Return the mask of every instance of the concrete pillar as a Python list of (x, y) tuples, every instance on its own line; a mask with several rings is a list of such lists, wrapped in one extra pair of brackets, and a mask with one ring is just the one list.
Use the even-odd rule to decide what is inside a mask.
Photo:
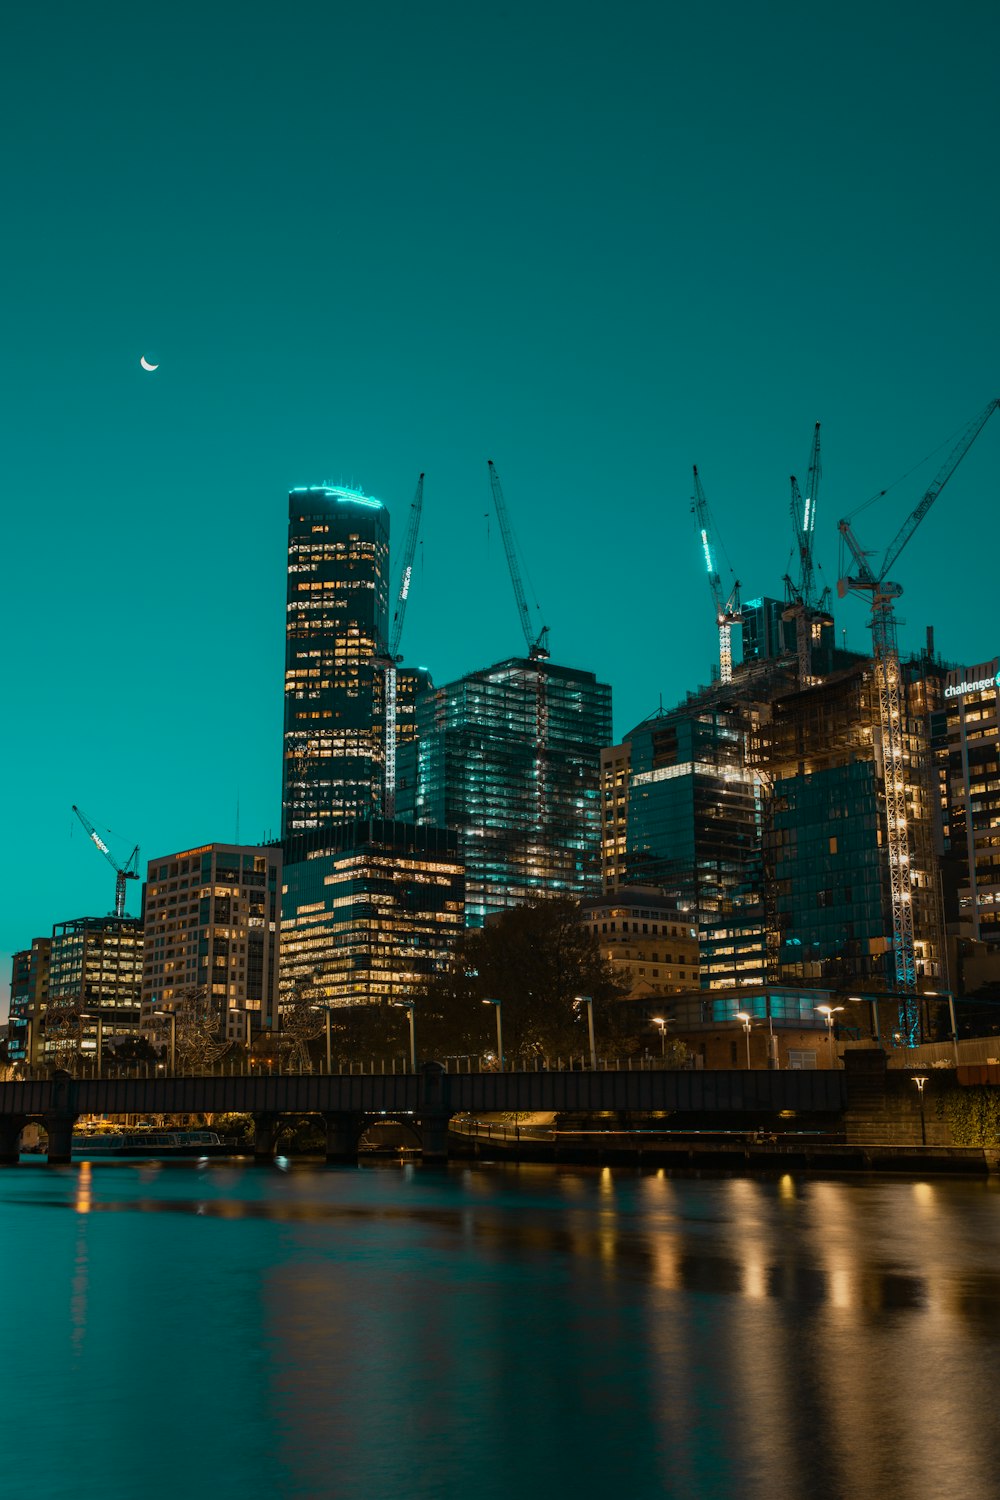
[(420, 1121), (422, 1161), (427, 1162), (447, 1161), (449, 1153), (449, 1139), (448, 1134), (449, 1116), (439, 1115), (424, 1115)]
[(0, 1121), (0, 1164), (17, 1164), (19, 1157), (21, 1132), (26, 1122), (24, 1116), (1, 1116)]
[(271, 1113), (253, 1114), (254, 1126), (254, 1162), (261, 1164), (268, 1164), (273, 1161), (278, 1115)]
[(42, 1116), (48, 1139), (47, 1159), (49, 1164), (66, 1164), (72, 1160), (72, 1138), (73, 1128), (78, 1117), (75, 1113), (49, 1112)]
[(326, 1159), (328, 1164), (356, 1164), (358, 1156), (358, 1143), (361, 1132), (361, 1120), (353, 1114), (335, 1113), (328, 1113), (323, 1116), (326, 1133)]

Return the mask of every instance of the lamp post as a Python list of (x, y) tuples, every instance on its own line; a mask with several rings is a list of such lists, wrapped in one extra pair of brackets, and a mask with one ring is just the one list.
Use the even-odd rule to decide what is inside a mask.
[(594, 1027), (593, 996), (577, 996), (574, 1000), (574, 1007), (577, 1008), (584, 1003), (587, 1007), (588, 1015), (589, 1046), (590, 1052), (590, 1062), (591, 1070), (597, 1071), (597, 1063)]
[(500, 1073), (504, 1071), (504, 1063), (502, 1029), (502, 1009), (501, 1000), (496, 998), (485, 998), (482, 1003), (495, 1006), (496, 1010), (498, 1065)]
[(168, 1018), (170, 1022), (170, 1041), (169, 1060), (171, 1077), (175, 1074), (176, 1068), (176, 1012), (172, 1010), (157, 1009), (153, 1011), (153, 1015)]
[(924, 1105), (924, 1090), (928, 1080), (927, 1076), (915, 1076), (912, 1080), (918, 1091), (920, 1110), (922, 1144), (926, 1145), (926, 1129)]
[[(393, 1001), (393, 1007), (404, 1009), (407, 1013), (409, 1028), (410, 1050), (410, 1062), (411, 1072), (416, 1073), (415, 1020), (415, 1004), (413, 1000)], [(329, 1019), (329, 1009), (327, 1013)]]
[(751, 1070), (751, 1050), (750, 1037), (752, 1022), (752, 1018), (749, 1013), (743, 1012), (738, 1012), (735, 1018), (742, 1022), (745, 1030), (746, 1042), (747, 1070)]
[(955, 1066), (957, 1067), (959, 1062), (957, 1021), (953, 994), (949, 991), (944, 992), (926, 991), (925, 993), (928, 997), (943, 998), (947, 1000), (949, 1015), (950, 1037), (952, 1045)]
[(96, 1048), (96, 1076), (99, 1080), (102, 1076), (103, 1027), (103, 1019), (100, 1013), (90, 1013), (82, 1012), (79, 1019), (95, 1021), (97, 1029)]
[[(877, 1001), (875, 997), (870, 997), (868, 1001), (870, 1008), (871, 1027), (873, 1039), (880, 1050), (884, 1050), (880, 1033), (878, 1017)], [(864, 1004), (864, 997), (851, 995), (847, 997), (850, 1003)]]
[(665, 1059), (665, 1038), (667, 1022), (667, 1018), (659, 1016), (651, 1017), (652, 1023), (659, 1027), (661, 1046), (661, 1059)]
[(836, 1066), (836, 1058), (834, 1038), (834, 1018), (835, 1014), (844, 1010), (844, 1006), (821, 1005), (814, 1008), (824, 1015), (828, 1031), (831, 1060), (831, 1066)]

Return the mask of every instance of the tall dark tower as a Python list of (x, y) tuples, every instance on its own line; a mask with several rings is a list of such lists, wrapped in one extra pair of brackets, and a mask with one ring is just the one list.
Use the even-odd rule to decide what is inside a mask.
[(343, 487), (315, 486), (293, 490), (289, 497), (289, 522), (282, 805), (282, 838), (343, 821), (371, 817), (380, 807), (384, 761), (384, 710), (381, 672), (375, 661), (386, 637), (388, 608), (389, 514), (380, 501)]

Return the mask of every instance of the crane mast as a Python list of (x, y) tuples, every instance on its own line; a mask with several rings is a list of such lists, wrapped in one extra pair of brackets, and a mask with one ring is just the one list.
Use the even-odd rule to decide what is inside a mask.
[(546, 659), (550, 656), (546, 644), (548, 629), (544, 624), (536, 636), (533, 632), (529, 609), (526, 600), (513, 535), (499, 478), (492, 460), (488, 460), (488, 465), (492, 498), (500, 527), (520, 621), (530, 659)]
[(119, 864), (94, 826), (78, 806), (74, 805), (72, 809), (95, 845), (115, 870), (116, 876), (115, 915), (120, 918), (125, 917), (126, 893), (127, 880), (139, 878), (138, 873), (139, 845), (135, 846), (125, 864)]
[(424, 474), (420, 473), (414, 499), (412, 503), (402, 559), (399, 589), (391, 627), (387, 653), (383, 660), (385, 708), (385, 734), (383, 816), (391, 820), (395, 815), (397, 727), (397, 664), (402, 658), (398, 655), (411, 580), (423, 503)]
[(693, 468), (695, 492), (693, 499), (693, 510), (695, 515), (719, 632), (720, 681), (725, 685), (732, 681), (731, 629), (733, 624), (741, 622), (740, 581), (736, 579), (727, 600), (723, 600), (721, 579), (715, 563), (711, 539), (708, 504), (696, 464)]
[(815, 602), (815, 565), (813, 551), (816, 511), (821, 473), (820, 450), (820, 425), (816, 422), (809, 458), (807, 493), (804, 501), (796, 477), (791, 475), (791, 514), (799, 558), (799, 576), (797, 584), (785, 577), (788, 605), (782, 619), (794, 620), (799, 684), (804, 687), (812, 682), (812, 625)]
[[(917, 991), (913, 928), (910, 847), (904, 767), (903, 698), (894, 606), (903, 589), (886, 576), (994, 410), (1000, 407), (1000, 399), (994, 399), (969, 425), (936, 476), (887, 549), (878, 574), (869, 561), (870, 553), (862, 548), (848, 520), (839, 522), (840, 535), (853, 559), (856, 571), (841, 578), (837, 584), (840, 598), (852, 591), (870, 596), (872, 638), (882, 744), (893, 935), (893, 952), (896, 987), (905, 996), (915, 996)], [(899, 1015), (909, 1042), (914, 1041), (918, 1026), (917, 1006), (903, 1001)]]

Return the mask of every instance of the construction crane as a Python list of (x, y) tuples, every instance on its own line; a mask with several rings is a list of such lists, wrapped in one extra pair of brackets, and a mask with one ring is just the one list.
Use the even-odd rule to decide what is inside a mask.
[(74, 805), (72, 809), (86, 830), (92, 841), (116, 871), (115, 917), (125, 917), (126, 893), (127, 880), (138, 879), (139, 845), (135, 846), (124, 865), (119, 864), (90, 821), (78, 806)]
[(550, 654), (547, 648), (548, 627), (543, 625), (537, 636), (533, 630), (530, 614), (526, 600), (511, 527), (499, 478), (492, 460), (488, 460), (488, 464), (492, 498), (501, 530), (510, 575), (522, 629), (528, 649), (529, 658), (533, 660), (547, 659)]
[(424, 474), (420, 473), (411, 509), (402, 558), (399, 587), (386, 654), (379, 659), (384, 675), (385, 719), (385, 770), (383, 804), (383, 816), (391, 820), (395, 815), (397, 726), (397, 663), (402, 660), (399, 650), (417, 543), (423, 502)]
[[(904, 997), (916, 994), (909, 837), (903, 755), (903, 704), (894, 606), (903, 589), (886, 576), (993, 412), (1000, 406), (999, 398), (993, 400), (971, 421), (926, 492), (887, 549), (877, 574), (868, 560), (870, 554), (861, 547), (848, 520), (839, 521), (840, 534), (852, 556), (857, 572), (840, 578), (837, 593), (842, 599), (849, 591), (870, 596), (871, 625), (883, 755), (893, 932), (893, 951), (896, 988)], [(901, 1006), (901, 1020), (910, 1041), (917, 1026), (916, 1005)]]
[[(799, 577), (796, 583), (786, 574), (786, 608), (783, 613), (783, 620), (793, 620), (795, 624), (796, 650), (800, 685), (805, 686), (813, 682), (811, 653), (813, 624), (816, 617), (814, 539), (816, 514), (821, 476), (820, 443), (820, 423), (816, 422), (814, 430), (808, 469), (807, 494), (804, 500), (796, 477), (791, 475), (791, 512), (799, 559)], [(826, 589), (817, 606), (824, 619), (828, 593)]]
[(714, 605), (719, 634), (720, 680), (724, 685), (732, 681), (732, 663), (731, 632), (733, 624), (740, 623), (743, 619), (740, 597), (740, 580), (736, 579), (727, 599), (723, 601), (722, 584), (714, 559), (711, 539), (708, 503), (696, 464), (693, 468), (695, 492), (692, 502), (692, 511), (695, 515), (708, 576), (709, 585)]

